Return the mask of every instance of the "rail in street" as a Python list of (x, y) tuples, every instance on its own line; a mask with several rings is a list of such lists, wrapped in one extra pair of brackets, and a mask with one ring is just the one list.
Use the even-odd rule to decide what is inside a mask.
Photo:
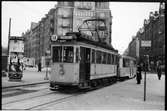
[[(104, 86), (91, 87), (93, 88), (81, 90), (76, 88), (71, 88), (63, 89), (63, 90), (61, 89), (57, 91), (50, 91), (49, 89), (49, 85), (47, 84), (26, 85), (3, 89), (2, 94), (3, 100), (2, 105), (2, 109), (8, 110), (11, 109), (23, 109), (27, 110), (36, 109), (41, 109), (48, 106), (48, 105), (53, 104), (58, 104), (65, 101), (69, 100), (69, 99), (79, 95), (84, 94), (87, 92), (102, 88), (103, 87), (113, 84), (113, 83), (109, 84), (105, 84)], [(26, 92), (22, 92), (22, 94), (17, 91), (22, 91), (26, 90)]]
[[(130, 79), (123, 81), (115, 83), (117, 84), (110, 85), (112, 84), (107, 84), (104, 86), (95, 87), (91, 89), (87, 90), (79, 90), (75, 88), (70, 88), (62, 89), (54, 91), (49, 90), (49, 86), (46, 82), (46, 84), (39, 84), (31, 86), (23, 86), (12, 88), (4, 89), (2, 92), (2, 105), (2, 109), (5, 110), (42, 110), (47, 109), (45, 110), (56, 109), (110, 109), (163, 109), (164, 101), (163, 103), (164, 92), (163, 94), (164, 88), (164, 74), (161, 79), (162, 80), (158, 80), (157, 75), (153, 74), (148, 74), (147, 77), (148, 75), (147, 82), (148, 80), (147, 89), (146, 100), (144, 103), (143, 98), (143, 79), (141, 84), (140, 85), (136, 84), (136, 79)], [(29, 93), (23, 92), (22, 94), (18, 94), (17, 95), (18, 91), (26, 91)], [(158, 89), (154, 87), (158, 87), (160, 89)], [(10, 93), (14, 95), (9, 95)], [(7, 95), (9, 96), (4, 96)]]

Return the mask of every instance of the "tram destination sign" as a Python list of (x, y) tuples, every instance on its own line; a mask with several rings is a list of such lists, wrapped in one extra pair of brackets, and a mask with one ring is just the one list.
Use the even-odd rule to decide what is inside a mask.
[(74, 39), (73, 36), (64, 36), (66, 35), (62, 36), (52, 35), (51, 38), (52, 41), (58, 41), (56, 40), (61, 41), (59, 40), (63, 41), (70, 40)]
[(72, 40), (73, 38), (73, 36), (59, 36), (58, 39), (65, 40)]
[(151, 47), (151, 41), (147, 40), (148, 41), (141, 41), (141, 47)]

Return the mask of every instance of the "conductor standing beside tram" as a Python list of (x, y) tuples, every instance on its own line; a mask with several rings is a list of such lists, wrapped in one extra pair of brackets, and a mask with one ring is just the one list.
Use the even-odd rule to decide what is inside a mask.
[(142, 71), (141, 66), (139, 63), (137, 66), (137, 71), (136, 76), (137, 84), (140, 84), (141, 82), (142, 77), (141, 72)]

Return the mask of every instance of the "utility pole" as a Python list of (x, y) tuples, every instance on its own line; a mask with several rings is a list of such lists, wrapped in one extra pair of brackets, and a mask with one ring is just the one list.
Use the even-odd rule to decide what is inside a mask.
[(10, 52), (9, 51), (10, 47), (9, 43), (10, 45), (10, 40), (11, 28), (11, 17), (9, 20), (9, 27), (8, 40), (8, 69), (7, 67), (8, 71), (8, 75), (9, 74), (9, 70), (10, 60)]
[(11, 17), (9, 20), (9, 26), (8, 39), (8, 57), (9, 55), (9, 45), (10, 39), (11, 27)]

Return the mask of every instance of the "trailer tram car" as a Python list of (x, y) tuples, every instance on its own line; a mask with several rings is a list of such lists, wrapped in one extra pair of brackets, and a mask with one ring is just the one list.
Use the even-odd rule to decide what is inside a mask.
[(127, 78), (134, 78), (136, 75), (136, 68), (137, 70), (136, 65), (136, 59), (132, 57), (123, 55), (122, 54), (119, 58), (119, 65), (118, 74), (118, 78), (121, 80)]
[(102, 84), (105, 82), (116, 82), (117, 78), (117, 71), (118, 55), (118, 51), (114, 49), (110, 46), (107, 46), (103, 44), (93, 42), (84, 38), (80, 33), (75, 32), (67, 33), (66, 36), (58, 37), (57, 40), (54, 45), (51, 46), (51, 50), (52, 64), (51, 68), (50, 89), (52, 90), (58, 88), (56, 87), (69, 86), (76, 86), (80, 88), (88, 88)]

